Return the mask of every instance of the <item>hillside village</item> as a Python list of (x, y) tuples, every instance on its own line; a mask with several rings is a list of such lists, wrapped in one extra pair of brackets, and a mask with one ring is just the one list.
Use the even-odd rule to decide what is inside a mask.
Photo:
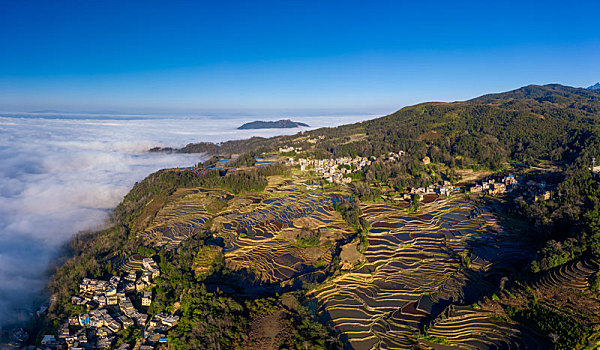
[[(378, 158), (372, 157), (341, 157), (333, 159), (323, 159), (297, 158), (289, 157), (288, 164), (292, 166), (299, 166), (301, 171), (314, 171), (320, 177), (330, 183), (343, 184), (351, 183), (352, 179), (349, 175), (358, 171), (363, 171), (374, 162)], [(405, 153), (403, 150), (398, 152), (390, 152), (386, 155), (382, 155), (380, 158), (385, 161), (398, 161)], [(280, 153), (285, 153), (301, 151), (302, 148), (287, 147), (278, 149)]]
[(508, 175), (497, 180), (493, 178), (486, 180), (482, 181), (471, 186), (467, 187), (467, 191), (474, 193), (482, 193), (487, 194), (492, 196), (501, 194), (512, 191), (518, 184), (519, 182), (515, 176), (511, 174)]
[[(525, 183), (521, 177), (513, 174), (509, 174), (505, 176), (493, 176), (466, 187), (465, 191), (476, 194), (483, 194), (491, 196), (496, 196), (511, 192), (515, 194), (516, 197), (521, 199), (528, 203), (542, 201), (546, 201), (551, 198), (554, 187), (548, 184), (544, 181), (539, 181), (529, 180)], [(516, 189), (519, 191), (515, 193)]]
[(313, 170), (318, 175), (327, 181), (339, 184), (345, 183), (349, 183), (353, 180), (348, 175), (354, 172), (364, 170), (366, 166), (371, 165), (371, 160), (369, 160), (365, 157), (356, 157), (354, 158), (346, 157), (334, 159), (312, 159), (300, 158), (296, 160), (293, 158), (289, 158), (289, 164), (293, 166), (298, 165), (301, 171)]
[[(352, 178), (350, 175), (358, 171), (363, 171), (374, 162), (378, 159), (374, 157), (369, 158), (365, 157), (343, 157), (332, 159), (290, 158), (288, 160), (288, 164), (292, 166), (299, 166), (301, 171), (313, 171), (320, 177), (330, 183), (341, 184), (348, 184), (352, 182)], [(513, 173), (497, 180), (492, 178), (464, 188), (464, 190), (473, 193), (481, 193), (493, 196), (503, 194), (510, 191), (518, 186), (519, 182)], [(426, 187), (409, 187), (405, 193), (391, 197), (384, 195), (384, 199), (388, 198), (394, 200), (411, 200), (417, 195), (418, 200), (423, 200), (423, 196), (428, 195), (440, 195), (447, 196), (456, 191), (460, 191), (461, 187), (456, 187), (449, 181), (444, 181), (443, 184), (433, 184)], [(397, 152), (390, 152), (378, 158), (387, 162), (395, 162), (400, 160), (406, 153), (402, 150)], [(285, 153), (302, 150), (301, 148), (287, 147), (278, 149), (281, 153)], [(431, 159), (427, 156), (422, 159), (422, 162), (425, 166), (431, 164)]]
[(66, 320), (59, 326), (58, 335), (44, 335), (41, 341), (42, 347), (46, 349), (103, 349), (112, 348), (122, 350), (130, 349), (128, 344), (115, 344), (116, 334), (126, 329), (138, 329), (141, 333), (141, 342), (135, 349), (147, 350), (154, 349), (157, 344), (167, 342), (167, 332), (177, 324), (179, 316), (162, 312), (149, 319), (149, 315), (145, 311), (152, 304), (153, 290), (153, 280), (160, 276), (160, 268), (152, 258), (142, 258), (141, 267), (138, 271), (130, 270), (122, 276), (113, 275), (104, 280), (100, 279), (84, 278), (79, 285), (79, 294), (72, 297), (70, 302), (85, 311)]
[[(405, 151), (389, 152), (378, 157), (350, 157), (324, 158), (318, 159), (300, 156), (303, 152), (303, 147), (286, 146), (278, 148), (278, 153), (262, 155), (255, 158), (256, 162), (255, 167), (260, 167), (280, 163), (297, 168), (304, 173), (313, 173), (318, 177), (331, 184), (343, 185), (352, 183), (354, 179), (353, 174), (364, 172), (377, 161), (395, 163), (407, 155)], [(465, 192), (495, 196), (501, 195), (512, 191), (520, 185), (518, 177), (512, 174), (500, 177), (496, 176), (458, 187), (448, 180), (435, 184), (419, 187), (407, 187), (403, 193), (387, 194), (382, 194), (383, 199), (395, 201), (405, 200), (410, 201), (415, 198), (421, 201), (427, 196), (437, 195), (448, 196), (455, 192)], [(227, 166), (231, 159), (222, 159), (207, 167), (190, 167), (178, 169), (182, 171), (192, 171), (196, 173), (203, 173), (208, 170), (213, 169), (221, 170), (224, 174), (242, 171), (245, 168), (235, 168)], [(549, 192), (535, 184), (528, 183), (526, 194), (527, 198), (531, 197), (533, 201), (549, 198)], [(433, 165), (430, 157), (426, 156), (420, 160), (424, 166)]]

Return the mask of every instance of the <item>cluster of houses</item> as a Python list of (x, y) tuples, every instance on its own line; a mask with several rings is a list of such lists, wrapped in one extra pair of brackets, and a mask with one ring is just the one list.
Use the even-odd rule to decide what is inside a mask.
[(493, 196), (506, 193), (511, 191), (517, 187), (520, 181), (512, 174), (510, 174), (499, 179), (495, 179), (491, 178), (480, 182), (467, 188), (468, 191), (472, 193), (484, 193)]
[(299, 165), (301, 171), (313, 170), (321, 177), (325, 179), (326, 181), (336, 183), (351, 183), (351, 178), (344, 176), (354, 172), (364, 170), (365, 167), (371, 164), (371, 160), (365, 157), (341, 157), (334, 159), (312, 159), (300, 158), (296, 160), (293, 158), (289, 158), (289, 163), (293, 166)]
[[(84, 278), (79, 286), (79, 295), (73, 296), (71, 300), (72, 304), (85, 307), (86, 312), (69, 317), (59, 328), (58, 335), (45, 335), (42, 340), (41, 345), (46, 348), (57, 349), (112, 349), (118, 332), (123, 329), (131, 327), (142, 329), (143, 342), (146, 349), (153, 349), (156, 344), (167, 342), (167, 331), (177, 324), (179, 316), (161, 313), (151, 318), (134, 306), (134, 301), (144, 309), (150, 306), (152, 302), (152, 294), (153, 280), (160, 275), (160, 270), (156, 262), (151, 258), (143, 258), (140, 271), (131, 271), (123, 277), (117, 276), (112, 276), (107, 280)], [(118, 349), (124, 350), (129, 348), (126, 344)]]
[(301, 147), (297, 147), (289, 146), (291, 147), (285, 146), (279, 148), (279, 153), (284, 153), (297, 152), (302, 151), (302, 149)]
[(444, 184), (438, 184), (430, 185), (426, 187), (417, 187), (409, 188), (407, 192), (403, 195), (404, 199), (409, 200), (415, 195), (419, 195), (422, 200), (422, 195), (428, 195), (432, 194), (443, 195), (447, 196), (451, 194), (451, 192), (458, 189), (452, 185), (449, 181), (444, 181)]
[(315, 138), (310, 138), (306, 139), (306, 143), (307, 142), (311, 144), (315, 144), (320, 141), (318, 140), (322, 140), (326, 137), (324, 135), (320, 135), (322, 136), (319, 136)]
[(553, 185), (549, 185), (544, 181), (538, 181), (530, 180), (525, 183), (523, 179), (514, 175), (511, 174), (497, 178), (490, 178), (475, 184), (466, 189), (472, 193), (482, 193), (494, 196), (512, 191), (516, 189), (520, 186), (518, 194), (528, 203), (535, 202), (543, 200), (546, 201), (550, 199), (552, 195)]
[(388, 152), (388, 154), (384, 155), (381, 156), (381, 157), (384, 161), (393, 162), (397, 162), (405, 155), (405, 151), (401, 150), (398, 152)]
[[(514, 189), (518, 186), (519, 180), (513, 175), (511, 174), (497, 179), (487, 179), (465, 188), (465, 190), (474, 193), (482, 193), (494, 196), (500, 194), (512, 191)], [(462, 189), (453, 185), (448, 181), (444, 181), (444, 184), (435, 184), (424, 187), (418, 187), (408, 188), (406, 193), (401, 196), (393, 197), (396, 199), (411, 200), (415, 195), (419, 195), (418, 199), (423, 200), (423, 196), (428, 195), (439, 195), (448, 196), (454, 192)]]
[[(175, 326), (179, 320), (179, 316), (173, 315), (163, 312), (156, 315), (152, 318), (148, 324), (148, 330), (153, 331), (155, 336), (159, 337), (162, 335), (166, 334), (167, 331)], [(153, 335), (150, 333), (149, 337)]]
[[(293, 166), (299, 166), (301, 171), (307, 171), (311, 170), (316, 172), (322, 178), (331, 183), (338, 183), (336, 184), (349, 183), (352, 181), (348, 175), (358, 171), (362, 171), (374, 161), (378, 158), (374, 157), (368, 158), (366, 157), (342, 157), (334, 159), (326, 159), (288, 158), (289, 164)], [(381, 156), (380, 159), (384, 161), (397, 162), (405, 153), (403, 150), (398, 152), (390, 152)], [(303, 150), (302, 148), (287, 147), (279, 149), (280, 153)]]
[(531, 201), (535, 202), (543, 200), (546, 201), (550, 199), (552, 194), (551, 187), (555, 187), (548, 184), (544, 181), (536, 182), (538, 181), (529, 180), (526, 184), (526, 190), (523, 194), (525, 198), (527, 198), (531, 203)]

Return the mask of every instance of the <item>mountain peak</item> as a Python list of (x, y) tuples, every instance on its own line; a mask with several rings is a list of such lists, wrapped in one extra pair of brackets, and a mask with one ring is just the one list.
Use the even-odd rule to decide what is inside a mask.
[(589, 90), (600, 90), (600, 82), (597, 82), (597, 83), (586, 88)]

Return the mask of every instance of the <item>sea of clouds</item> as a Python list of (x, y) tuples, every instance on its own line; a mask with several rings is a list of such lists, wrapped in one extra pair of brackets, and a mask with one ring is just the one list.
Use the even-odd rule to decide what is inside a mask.
[[(150, 117), (132, 118), (113, 116), (96, 117), (82, 116), (6, 115), (0, 115), (0, 327), (23, 321), (40, 302), (47, 279), (48, 264), (73, 235), (80, 231), (100, 229), (104, 224), (110, 212), (122, 199), (135, 182), (161, 168), (187, 166), (206, 160), (202, 154), (193, 155), (149, 153), (148, 149), (155, 146), (181, 147), (191, 142), (207, 141), (218, 142), (255, 136), (271, 136), (296, 133), (299, 129), (235, 130), (245, 122), (262, 118), (180, 118)], [(307, 123), (312, 127), (333, 126), (371, 118), (365, 115), (342, 117), (338, 116), (294, 118)]]

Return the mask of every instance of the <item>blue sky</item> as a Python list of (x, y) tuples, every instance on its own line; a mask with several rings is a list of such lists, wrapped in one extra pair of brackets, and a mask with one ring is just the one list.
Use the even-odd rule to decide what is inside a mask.
[(552, 2), (500, 1), (447, 2), (357, 1), (6, 1), (0, 1), (0, 110), (26, 111), (44, 109), (80, 111), (109, 110), (125, 112), (190, 113), (228, 111), (295, 111), (299, 113), (351, 112), (386, 113), (409, 104), (425, 101), (449, 101), (471, 98), (485, 93), (508, 90), (529, 84), (558, 83), (575, 86), (588, 86), (600, 79), (600, 36), (597, 23), (600, 13), (600, 1)]

